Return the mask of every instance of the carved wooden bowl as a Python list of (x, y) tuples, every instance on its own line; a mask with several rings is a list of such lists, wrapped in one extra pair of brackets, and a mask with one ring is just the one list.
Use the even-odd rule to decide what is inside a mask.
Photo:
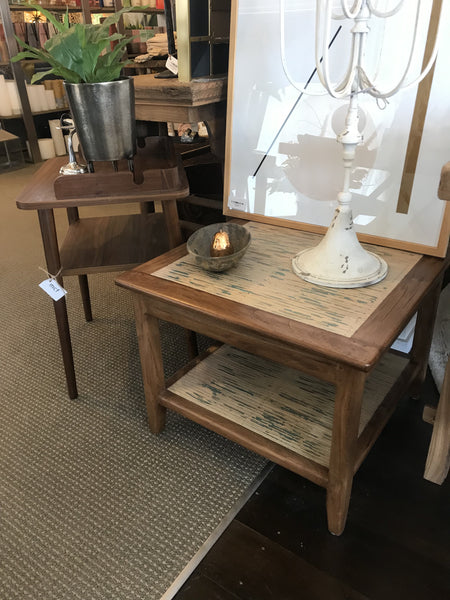
[[(187, 244), (187, 249), (189, 253), (194, 259), (196, 265), (208, 271), (219, 272), (225, 271), (237, 265), (240, 260), (247, 250), (251, 240), (251, 236), (248, 230), (244, 227), (235, 223), (219, 223), (206, 226), (198, 230), (189, 237)], [(222, 230), (228, 234), (230, 243), (233, 249), (233, 253), (222, 256), (211, 257), (211, 244), (216, 233)]]

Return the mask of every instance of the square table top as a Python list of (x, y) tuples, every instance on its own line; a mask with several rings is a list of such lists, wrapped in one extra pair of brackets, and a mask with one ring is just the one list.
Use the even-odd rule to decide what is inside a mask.
[(249, 221), (245, 226), (250, 230), (252, 240), (249, 249), (237, 266), (224, 273), (207, 272), (195, 265), (193, 260), (182, 247), (124, 274), (117, 279), (118, 284), (161, 300), (191, 314), (209, 314), (233, 327), (251, 329), (257, 334), (275, 338), (329, 357), (334, 356), (368, 371), (390, 346), (413, 315), (423, 297), (444, 267), (444, 260), (403, 251), (366, 245), (368, 249), (381, 255), (388, 263), (389, 273), (383, 282), (364, 288), (350, 289), (326, 288), (304, 281), (292, 272), (291, 260), (300, 250), (317, 245), (321, 235)]

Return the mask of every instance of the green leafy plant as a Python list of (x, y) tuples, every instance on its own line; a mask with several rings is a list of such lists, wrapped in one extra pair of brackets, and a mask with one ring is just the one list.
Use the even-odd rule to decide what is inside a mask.
[[(127, 43), (131, 41), (129, 37), (119, 33), (110, 34), (110, 26), (116, 24), (124, 13), (136, 10), (136, 7), (125, 8), (109, 16), (100, 24), (69, 24), (68, 11), (63, 18), (63, 22), (58, 21), (50, 12), (38, 5), (29, 5), (34, 9), (40, 11), (54, 26), (58, 33), (46, 41), (43, 48), (33, 48), (16, 36), (17, 41), (24, 50), (12, 58), (13, 62), (30, 58), (39, 60), (49, 64), (51, 69), (33, 75), (31, 83), (38, 81), (47, 75), (52, 74), (61, 78), (70, 83), (93, 83), (114, 81), (119, 79), (122, 68), (133, 61), (123, 59), (124, 50)], [(115, 46), (111, 50), (110, 42), (115, 42)]]

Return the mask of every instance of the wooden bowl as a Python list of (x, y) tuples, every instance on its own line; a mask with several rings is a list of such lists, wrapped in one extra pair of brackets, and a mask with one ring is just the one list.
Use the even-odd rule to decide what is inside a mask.
[[(187, 249), (189, 253), (194, 259), (196, 265), (208, 271), (219, 272), (225, 271), (237, 265), (240, 260), (247, 250), (251, 240), (251, 236), (248, 230), (242, 226), (231, 222), (229, 223), (219, 223), (206, 226), (198, 230), (191, 235), (187, 242)], [(216, 233), (221, 230), (227, 233), (234, 252), (228, 255), (213, 257), (210, 255), (211, 247), (211, 243)]]

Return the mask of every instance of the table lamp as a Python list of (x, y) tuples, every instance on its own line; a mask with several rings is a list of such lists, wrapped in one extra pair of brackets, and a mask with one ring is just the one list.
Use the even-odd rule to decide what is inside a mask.
[[(380, 106), (402, 89), (418, 84), (431, 70), (437, 55), (437, 36), (431, 56), (418, 75), (411, 77), (417, 44), (419, 28), (424, 25), (422, 9), (423, 0), (345, 0), (316, 0), (315, 60), (318, 77), (326, 92), (336, 99), (349, 99), (344, 130), (336, 137), (343, 147), (344, 178), (342, 191), (338, 195), (338, 204), (331, 223), (324, 237), (317, 246), (302, 251), (293, 258), (292, 265), (294, 272), (304, 280), (327, 287), (347, 288), (366, 287), (381, 281), (387, 274), (388, 266), (381, 257), (364, 249), (359, 242), (354, 227), (352, 211), (351, 177), (357, 145), (364, 139), (358, 128), (359, 119), (358, 112), (361, 95), (372, 97)], [(402, 28), (412, 30), (410, 47), (405, 49), (403, 66), (396, 82), (392, 82), (389, 89), (382, 89), (383, 57), (372, 70), (366, 63), (365, 51), (371, 35), (370, 21), (374, 18), (389, 20), (396, 15), (400, 25), (396, 35), (402, 36)], [(336, 83), (330, 79), (330, 42), (332, 23), (336, 20), (347, 20), (351, 22), (348, 58), (341, 57), (347, 64), (344, 77)], [(434, 0), (438, 4), (442, 5), (442, 0)], [(309, 90), (303, 89), (304, 93), (309, 94)]]

